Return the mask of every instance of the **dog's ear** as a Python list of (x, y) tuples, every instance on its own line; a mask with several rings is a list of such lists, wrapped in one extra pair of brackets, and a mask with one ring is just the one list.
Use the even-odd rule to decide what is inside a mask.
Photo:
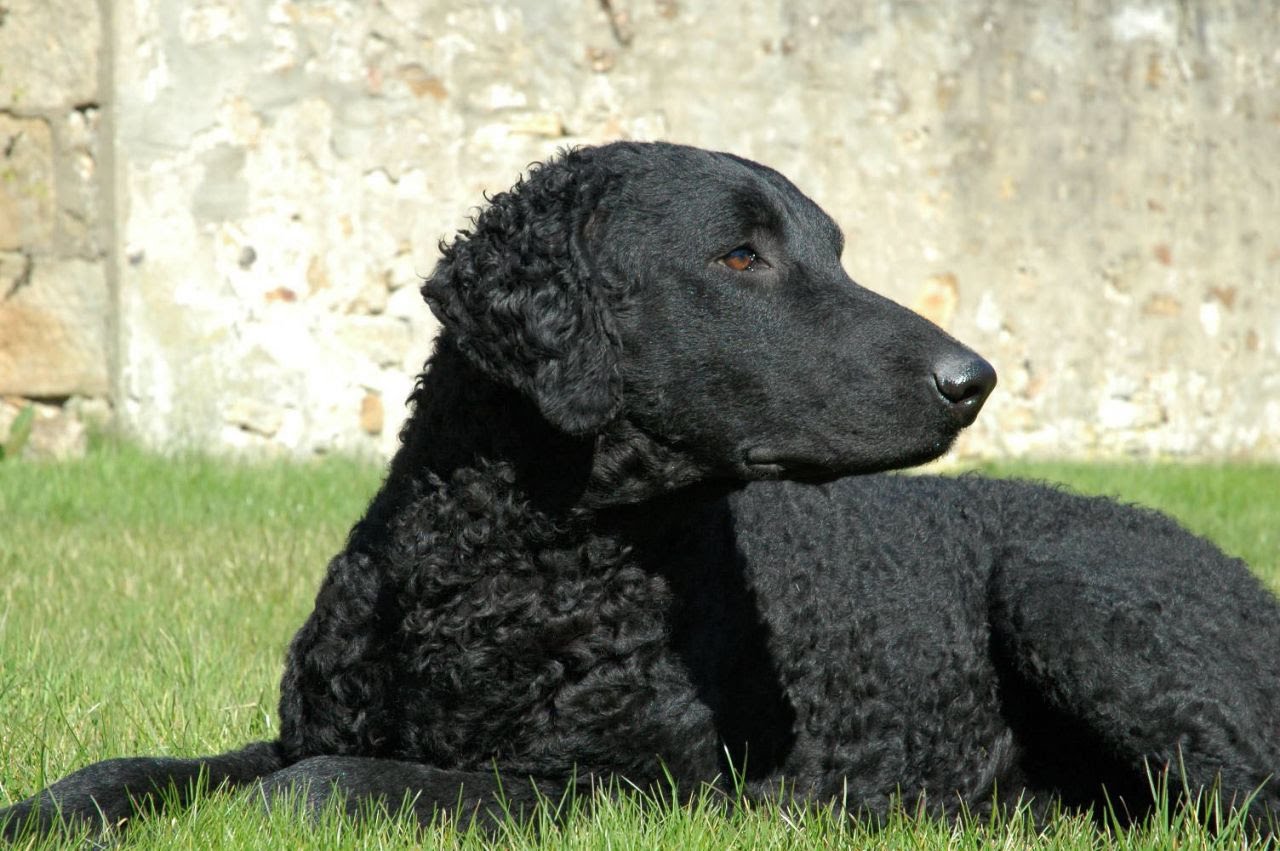
[(475, 218), (472, 229), (461, 231), (451, 244), (441, 244), (442, 259), (422, 287), (423, 296), (470, 362), (494, 379), (528, 395), (548, 421), (563, 432), (579, 436), (598, 430), (616, 414), (621, 404), (620, 346), (602, 282), (596, 278), (585, 242), (588, 224), (603, 190), (604, 179), (593, 170), (588, 151), (574, 151), (534, 168), (510, 190), (497, 195)]

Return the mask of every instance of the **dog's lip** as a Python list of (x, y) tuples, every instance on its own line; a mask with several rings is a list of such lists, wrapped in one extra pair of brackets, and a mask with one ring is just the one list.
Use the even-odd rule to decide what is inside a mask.
[(767, 447), (752, 447), (743, 452), (743, 467), (754, 476), (769, 478), (787, 477), (789, 478), (830, 477), (835, 469), (833, 465), (812, 459), (789, 454)]
[(955, 437), (954, 432), (946, 438), (933, 441), (928, 448), (871, 463), (860, 463), (852, 458), (839, 461), (803, 456), (768, 447), (747, 448), (742, 454), (740, 476), (749, 480), (763, 480), (784, 479), (808, 483), (825, 483), (847, 476), (913, 467), (936, 459), (949, 449)]
[(750, 469), (781, 472), (785, 468), (788, 458), (782, 453), (777, 450), (767, 447), (748, 447), (742, 454), (743, 465)]

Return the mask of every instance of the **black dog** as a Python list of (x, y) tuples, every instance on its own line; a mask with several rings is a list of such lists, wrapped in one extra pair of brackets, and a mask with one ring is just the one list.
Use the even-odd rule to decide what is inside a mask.
[(934, 812), (981, 811), (1027, 795), (1039, 806), (1110, 803), (1137, 815), (1153, 803), (1146, 770), (1169, 770), (1174, 789), (1215, 784), (1236, 804), (1259, 788), (1254, 814), (1280, 811), (1280, 787), (1265, 782), (1280, 765), (1280, 607), (1240, 563), (1152, 512), (1015, 482), (863, 475), (936, 458), (973, 419), (996, 381), (992, 367), (923, 319), (857, 286), (841, 268), (842, 236), (832, 220), (777, 172), (735, 157), (667, 144), (620, 144), (566, 153), (500, 196), (448, 247), (423, 292), (444, 325), (384, 485), (330, 567), (311, 616), (292, 643), (284, 675), (280, 740), (205, 759), (121, 759), (91, 765), (3, 813), (7, 835), (64, 821), (121, 821), (163, 789), (183, 795), (202, 772), (214, 786), (259, 783), (269, 797), (304, 782), (312, 803), (413, 800), (423, 820), (458, 804), (485, 812), (498, 793), (518, 805), (614, 776), (645, 786), (669, 775), (686, 789), (737, 774), (750, 795), (788, 794), (881, 815), (896, 796)]

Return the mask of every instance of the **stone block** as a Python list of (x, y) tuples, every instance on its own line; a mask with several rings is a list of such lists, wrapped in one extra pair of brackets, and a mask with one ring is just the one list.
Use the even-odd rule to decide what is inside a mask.
[(102, 396), (109, 390), (107, 333), (109, 299), (103, 263), (80, 260), (32, 259), (21, 254), (0, 254), (0, 393), (29, 397)]
[(52, 240), (56, 218), (56, 205), (53, 142), (50, 126), (44, 120), (16, 118), (0, 113), (0, 251), (19, 249), (29, 250), (46, 248)]
[(60, 253), (89, 257), (99, 256), (104, 252), (103, 223), (99, 185), (99, 143), (103, 111), (97, 108), (79, 108), (67, 111), (54, 126), (56, 183), (57, 248)]
[(333, 320), (333, 336), (354, 354), (375, 364), (379, 367), (393, 367), (400, 364), (412, 344), (411, 328), (409, 323), (395, 318), (351, 316)]
[(63, 460), (84, 456), (88, 442), (88, 427), (70, 406), (36, 403), (19, 397), (0, 398), (0, 440), (6, 439), (10, 434), (14, 420), (30, 405), (33, 409), (34, 417), (31, 423), (31, 432), (18, 457)]
[(375, 436), (381, 434), (384, 428), (385, 420), (385, 412), (381, 397), (374, 392), (366, 392), (361, 402), (359, 420), (361, 429), (366, 433)]
[(58, 109), (97, 101), (99, 97), (99, 56), (102, 34), (99, 6), (95, 0), (7, 0), (0, 8), (0, 109), (24, 112)]
[(253, 398), (234, 398), (226, 401), (223, 413), (224, 420), (229, 424), (250, 432), (267, 437), (271, 437), (278, 433), (283, 423), (283, 413), (280, 408)]

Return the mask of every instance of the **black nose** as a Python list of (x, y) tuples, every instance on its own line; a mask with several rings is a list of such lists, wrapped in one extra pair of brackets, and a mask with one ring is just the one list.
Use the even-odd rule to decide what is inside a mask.
[(935, 384), (941, 397), (950, 405), (952, 413), (960, 422), (962, 426), (968, 426), (975, 420), (985, 401), (996, 385), (997, 377), (994, 368), (985, 360), (975, 355), (947, 358), (936, 365), (934, 375)]

